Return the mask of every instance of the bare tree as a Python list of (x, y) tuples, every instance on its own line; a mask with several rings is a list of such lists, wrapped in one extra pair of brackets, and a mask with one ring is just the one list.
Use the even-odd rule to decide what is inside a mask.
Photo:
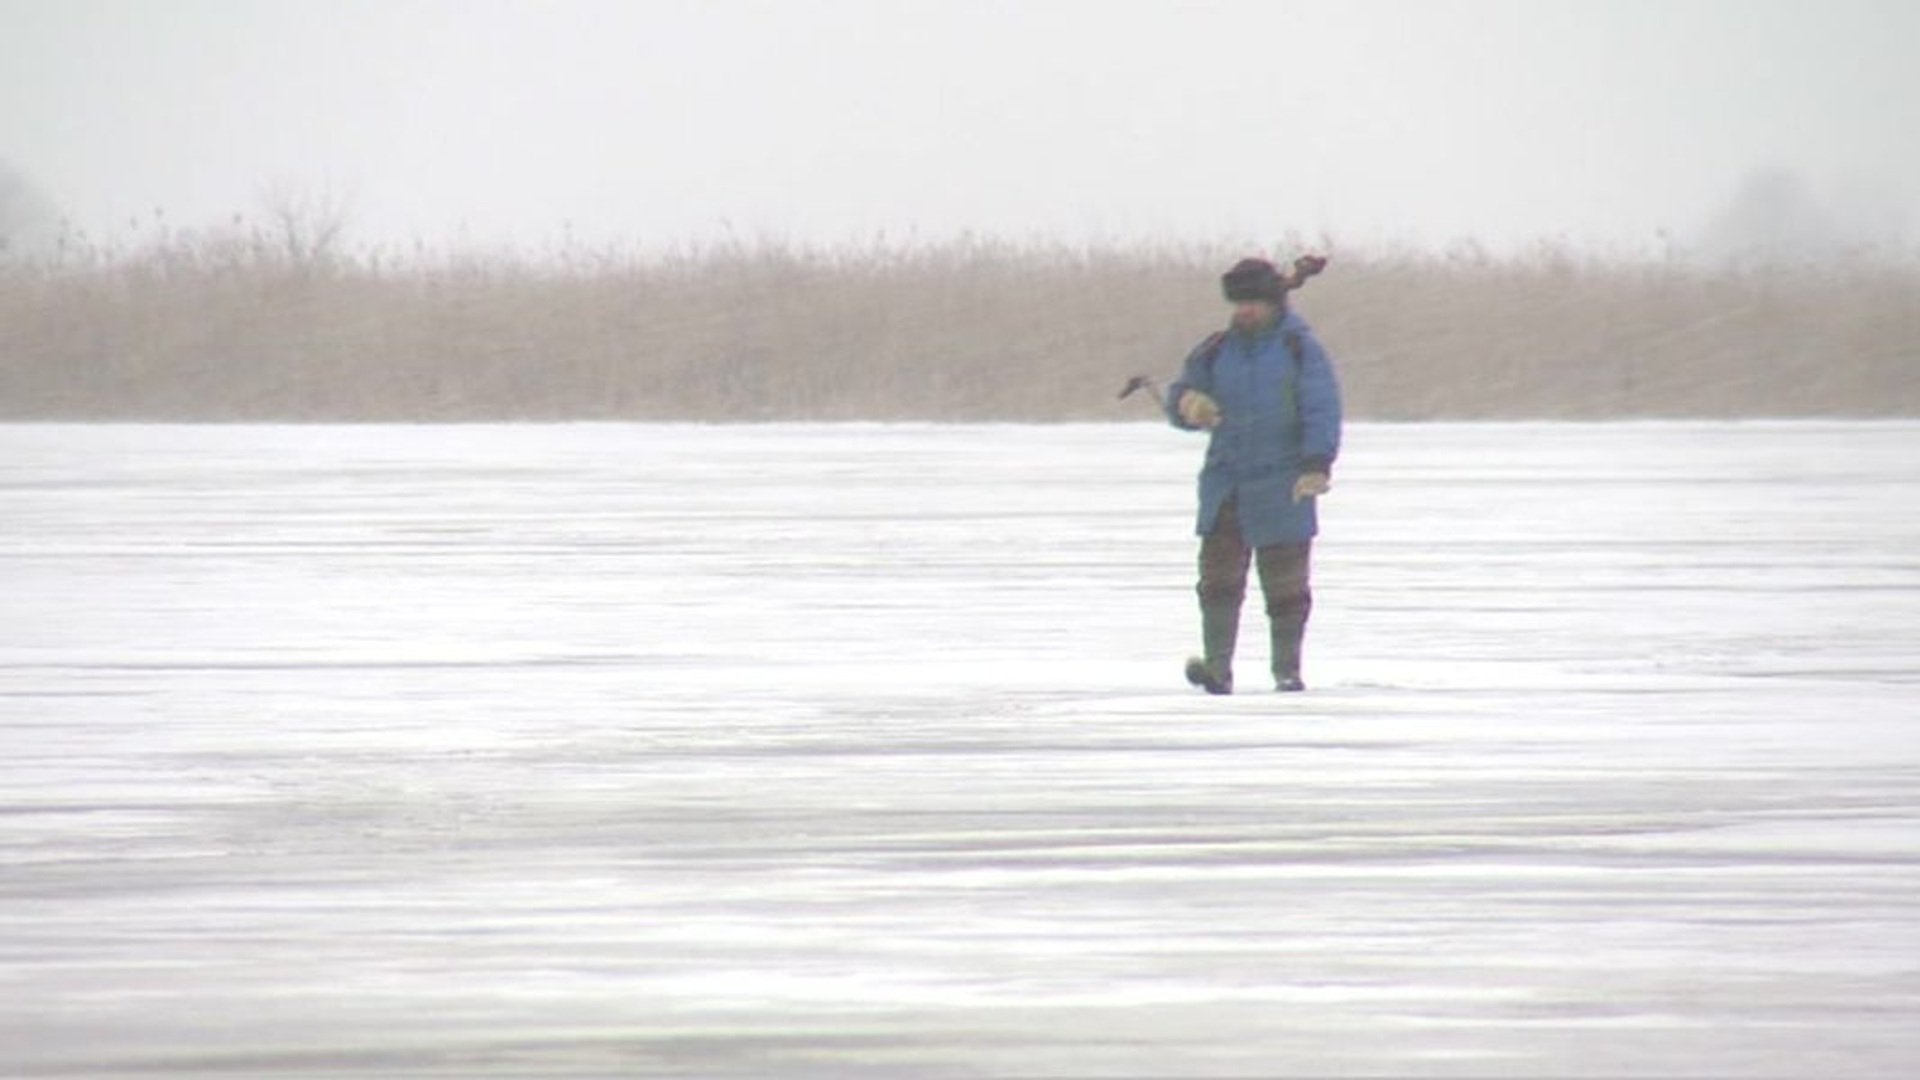
[(30, 259), (51, 250), (58, 228), (58, 218), (52, 201), (31, 182), (23, 172), (5, 160), (0, 158), (0, 262)]
[(266, 233), (262, 239), (293, 268), (309, 271), (327, 268), (340, 259), (343, 240), (351, 215), (350, 199), (330, 186), (314, 189), (276, 182), (264, 188), (261, 197)]
[(1832, 218), (1800, 175), (1782, 168), (1765, 168), (1748, 173), (1726, 206), (1709, 221), (1698, 242), (1698, 253), (1713, 263), (1750, 268), (1775, 267), (1826, 261), (1839, 253), (1843, 243), (1836, 233)]

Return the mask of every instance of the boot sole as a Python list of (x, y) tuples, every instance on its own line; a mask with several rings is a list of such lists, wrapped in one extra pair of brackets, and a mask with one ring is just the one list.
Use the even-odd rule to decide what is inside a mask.
[(1231, 683), (1217, 680), (1201, 658), (1191, 658), (1187, 663), (1184, 675), (1190, 684), (1205, 691), (1210, 695), (1223, 696), (1232, 694)]

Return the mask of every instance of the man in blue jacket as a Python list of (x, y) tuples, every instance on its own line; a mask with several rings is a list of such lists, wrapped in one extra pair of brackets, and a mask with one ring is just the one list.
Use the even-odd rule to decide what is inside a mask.
[(1271, 262), (1246, 258), (1224, 274), (1221, 286), (1234, 311), (1228, 331), (1210, 336), (1188, 356), (1182, 373), (1165, 395), (1168, 417), (1177, 428), (1211, 432), (1205, 462), (1199, 478), (1199, 597), (1205, 655), (1188, 661), (1187, 680), (1211, 694), (1232, 693), (1234, 653), (1250, 561), (1258, 568), (1270, 626), (1272, 671), (1279, 691), (1304, 690), (1300, 672), (1301, 646), (1312, 602), (1309, 580), (1311, 542), (1317, 531), (1316, 499), (1329, 491), (1331, 466), (1338, 454), (1342, 419), (1338, 384), (1327, 355), (1304, 320), (1286, 307), (1287, 282)]

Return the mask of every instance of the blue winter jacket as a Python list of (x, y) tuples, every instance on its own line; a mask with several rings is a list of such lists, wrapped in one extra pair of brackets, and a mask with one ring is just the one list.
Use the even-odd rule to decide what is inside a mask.
[(1221, 409), (1221, 422), (1213, 429), (1199, 483), (1197, 534), (1210, 534), (1223, 504), (1235, 498), (1243, 538), (1250, 547), (1305, 542), (1317, 534), (1316, 499), (1292, 502), (1294, 482), (1305, 471), (1329, 471), (1339, 451), (1342, 418), (1339, 388), (1328, 357), (1303, 318), (1289, 311), (1274, 326), (1257, 334), (1234, 331), (1207, 339), (1188, 356), (1182, 374), (1167, 390), (1166, 411), (1174, 426), (1196, 431), (1179, 417), (1176, 403), (1187, 389), (1197, 389), (1213, 397)]

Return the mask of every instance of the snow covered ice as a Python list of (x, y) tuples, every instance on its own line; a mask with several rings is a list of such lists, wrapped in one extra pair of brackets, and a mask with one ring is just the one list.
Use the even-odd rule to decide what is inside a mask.
[(1326, 505), (1303, 695), (1266, 694), (1257, 594), (1248, 606), (1239, 697), (1210, 699), (1182, 685), (1180, 661), (1196, 645), (1191, 489), (1201, 441), (1155, 426), (0, 427), (0, 1070), (10, 1076), (1018, 1075), (1912, 1076), (1920, 1058), (1920, 423), (1665, 423), (1594, 425), (1354, 425)]

